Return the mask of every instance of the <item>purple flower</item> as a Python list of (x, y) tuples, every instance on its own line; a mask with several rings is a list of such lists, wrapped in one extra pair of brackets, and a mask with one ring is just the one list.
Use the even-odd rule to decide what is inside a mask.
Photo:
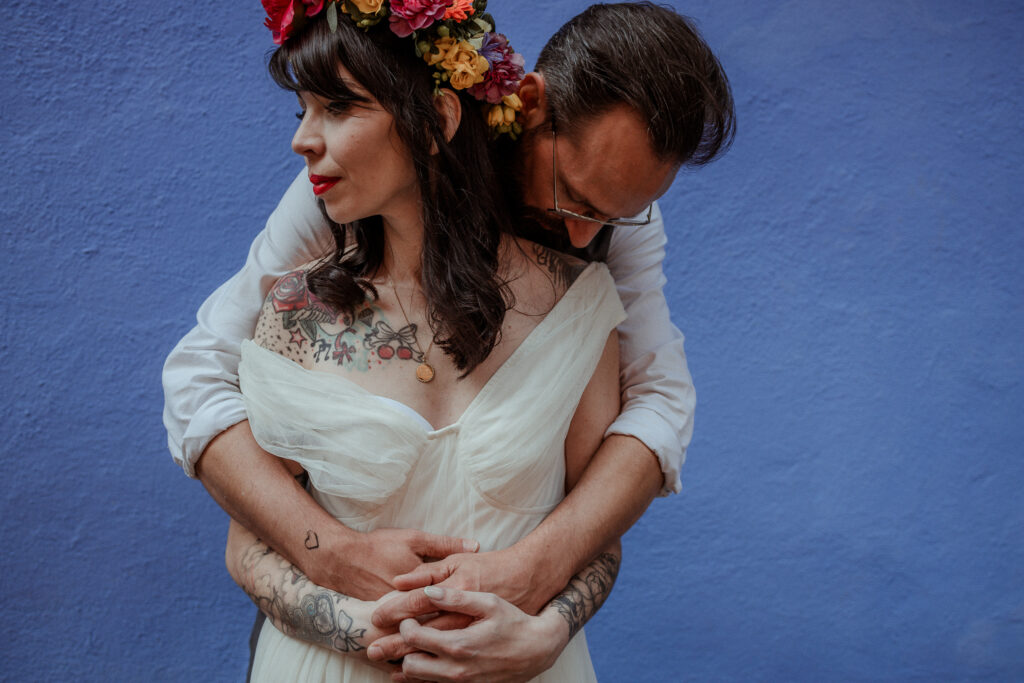
[(391, 13), (389, 17), (391, 31), (400, 37), (408, 37), (412, 32), (426, 28), (443, 19), (450, 0), (391, 0), (390, 7)]
[(523, 56), (513, 51), (504, 35), (493, 33), (486, 33), (478, 52), (487, 60), (491, 67), (482, 82), (471, 87), (468, 91), (473, 97), (495, 104), (500, 103), (502, 97), (516, 92), (520, 81), (523, 77), (525, 61)]

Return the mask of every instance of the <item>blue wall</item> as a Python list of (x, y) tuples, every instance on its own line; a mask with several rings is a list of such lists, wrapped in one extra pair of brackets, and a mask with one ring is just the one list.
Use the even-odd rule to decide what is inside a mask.
[[(588, 633), (604, 681), (1024, 679), (1024, 420), (1024, 340), (1022, 79), (1024, 11), (1017, 2), (863, 2), (706, 0), (673, 4), (696, 18), (733, 80), (741, 125), (733, 151), (708, 169), (681, 175), (663, 202), (670, 234), (668, 293), (675, 320), (684, 331), (700, 404), (682, 495), (657, 502), (626, 539), (626, 561), (616, 592)], [(249, 242), (302, 162), (288, 150), (294, 102), (271, 85), (263, 66), (269, 43), (259, 3), (6, 2), (0, 128), (3, 325), (0, 329), (2, 432), (2, 676), (15, 680), (239, 680), (253, 608), (222, 569), (226, 518), (197, 482), (186, 479), (167, 456), (161, 422), (160, 364), (206, 294), (240, 265)], [(550, 31), (585, 5), (577, 0), (492, 1), (492, 10), (530, 64)]]

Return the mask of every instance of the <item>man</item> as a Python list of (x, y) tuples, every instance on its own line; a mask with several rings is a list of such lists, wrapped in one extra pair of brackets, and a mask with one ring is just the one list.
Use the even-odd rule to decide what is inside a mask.
[[(497, 635), (465, 636), (457, 649), (432, 630), (404, 618), (441, 608), (485, 618), (502, 618), (477, 593), (494, 593), (533, 615), (558, 593), (571, 637), (605, 599), (618, 568), (618, 556), (598, 556), (633, 524), (657, 493), (679, 492), (678, 475), (692, 429), (694, 395), (683, 351), (683, 337), (671, 323), (663, 292), (664, 230), (655, 200), (667, 190), (680, 166), (705, 164), (729, 146), (734, 130), (731, 93), (718, 61), (690, 24), (671, 10), (647, 3), (595, 5), (563, 26), (546, 45), (533, 72), (521, 83), (523, 137), (513, 154), (521, 202), (526, 236), (562, 251), (608, 264), (629, 318), (620, 326), (622, 410), (578, 484), (546, 520), (516, 546), (515, 557), (473, 553), (474, 545), (409, 530), (380, 530), (363, 535), (349, 530), (320, 509), (275, 457), (261, 450), (252, 437), (237, 386), (238, 343), (251, 335), (264, 297), (277, 277), (325, 252), (330, 240), (304, 173), (292, 185), (252, 247), (245, 267), (211, 296), (198, 312), (198, 325), (173, 350), (164, 368), (165, 418), (172, 453), (190, 476), (197, 476), (224, 510), (302, 570), (314, 583), (363, 599), (375, 599), (395, 587), (406, 590), (432, 583), (446, 589), (433, 601), (421, 590), (382, 606), (373, 620), (381, 626), (402, 623), (402, 638), (388, 640), (371, 655), (383, 659), (420, 647), (436, 655), (425, 670), (422, 657), (406, 657), (405, 673), (440, 680), (470, 672), (485, 679), (506, 672), (501, 661), (466, 661), (466, 637), (479, 649), (494, 649)], [(597, 577), (602, 589), (586, 596), (572, 587)]]

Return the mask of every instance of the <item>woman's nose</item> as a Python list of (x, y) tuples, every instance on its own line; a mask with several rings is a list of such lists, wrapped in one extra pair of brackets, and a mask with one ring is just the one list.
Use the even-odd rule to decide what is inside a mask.
[(323, 147), (323, 140), (317, 129), (313, 115), (307, 112), (303, 117), (292, 139), (291, 145), (294, 152), (305, 157), (322, 155)]

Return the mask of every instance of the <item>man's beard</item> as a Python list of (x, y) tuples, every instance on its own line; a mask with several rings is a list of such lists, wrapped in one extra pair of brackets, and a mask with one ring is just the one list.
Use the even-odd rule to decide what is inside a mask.
[(547, 211), (525, 204), (522, 199), (525, 184), (524, 155), (522, 151), (531, 147), (534, 139), (538, 134), (537, 129), (524, 130), (517, 143), (516, 152), (513, 156), (512, 171), (513, 196), (508, 199), (518, 222), (530, 224), (524, 228), (528, 231), (532, 229), (552, 232), (561, 237), (568, 237), (567, 229), (563, 220), (559, 217)]

